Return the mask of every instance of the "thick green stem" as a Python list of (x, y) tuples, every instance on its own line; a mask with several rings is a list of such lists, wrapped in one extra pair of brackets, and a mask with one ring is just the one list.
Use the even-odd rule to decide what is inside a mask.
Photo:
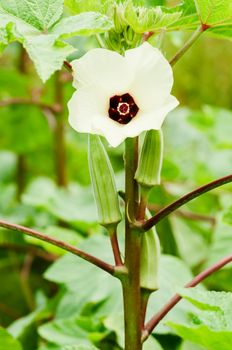
[(127, 139), (126, 142), (125, 163), (126, 173), (126, 186), (125, 201), (126, 211), (125, 236), (125, 265), (128, 271), (128, 273), (122, 281), (123, 287), (124, 309), (125, 339), (125, 350), (142, 350), (141, 335), (141, 302), (140, 279), (140, 255), (141, 233), (131, 228), (130, 221), (134, 220), (137, 209), (137, 202), (138, 190), (136, 182), (134, 179), (134, 175), (137, 167), (137, 153), (138, 139)]

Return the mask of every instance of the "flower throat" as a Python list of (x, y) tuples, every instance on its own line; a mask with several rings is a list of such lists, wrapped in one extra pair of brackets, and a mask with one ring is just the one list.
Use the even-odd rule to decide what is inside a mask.
[(110, 98), (110, 104), (108, 112), (109, 116), (112, 120), (116, 121), (121, 124), (127, 124), (135, 117), (139, 110), (139, 109), (134, 100), (132, 96), (128, 93), (121, 95), (114, 95), (114, 96)]

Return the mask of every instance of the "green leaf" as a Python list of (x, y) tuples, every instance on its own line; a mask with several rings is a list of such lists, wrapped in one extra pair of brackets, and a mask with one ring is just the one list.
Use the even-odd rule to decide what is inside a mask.
[(87, 345), (67, 345), (69, 346), (62, 347), (62, 349), (60, 350), (98, 350), (95, 346), (89, 345), (91, 346)]
[(88, 317), (75, 317), (77, 318), (64, 319), (60, 319), (50, 322), (39, 327), (39, 333), (41, 337), (55, 344), (64, 346), (69, 345), (74, 345), (77, 343), (81, 345), (92, 345), (91, 341), (89, 340), (91, 337), (97, 340), (101, 340), (105, 336), (103, 332), (99, 323), (93, 321)]
[[(110, 312), (115, 312), (122, 309), (122, 299), (119, 281), (94, 266), (79, 258), (66, 253), (66, 255), (53, 264), (45, 273), (45, 278), (57, 283), (65, 284), (69, 292), (64, 296), (59, 305), (57, 312), (58, 317), (70, 317), (80, 313), (82, 309), (87, 303), (91, 303), (95, 304), (99, 302), (103, 302), (96, 312), (97, 316), (105, 316)], [(113, 263), (113, 257), (111, 251), (109, 240), (105, 237), (96, 236), (92, 236), (81, 243), (79, 247), (84, 250), (110, 263)]]
[(7, 2), (0, 0), (0, 50), (4, 49), (8, 43), (16, 40), (22, 43), (35, 65), (37, 72), (44, 83), (53, 73), (61, 68), (65, 59), (76, 50), (70, 45), (60, 40), (69, 36), (82, 35), (90, 35), (109, 30), (112, 26), (112, 22), (106, 16), (93, 12), (85, 13), (75, 16), (65, 18), (56, 23), (61, 16), (62, 10), (62, 5), (63, 1), (59, 0), (48, 0), (44, 1), (32, 0), (23, 0), (18, 4), (14, 1)]
[(163, 350), (163, 349), (156, 339), (154, 337), (150, 336), (146, 341), (143, 346), (143, 350)]
[[(13, 152), (7, 151), (0, 151), (0, 166), (1, 170), (0, 175), (0, 183), (9, 181), (14, 179), (14, 176), (16, 168), (16, 156)], [(5, 207), (5, 202), (4, 205)]]
[(90, 187), (83, 187), (71, 183), (67, 189), (58, 188), (54, 182), (50, 179), (45, 177), (40, 177), (32, 181), (25, 192), (22, 199), (24, 203), (35, 208), (42, 209), (53, 215), (55, 217), (76, 225), (84, 225), (87, 227), (97, 222), (97, 215), (93, 195)]
[(18, 18), (22, 19), (22, 20), (40, 30), (45, 30), (49, 29), (52, 25), (58, 21), (62, 14), (63, 10), (63, 0), (19, 0), (21, 1), (13, 0), (6, 1), (4, 0), (0, 0), (0, 6), (8, 13)]
[[(49, 126), (43, 114), (37, 107), (33, 106), (13, 105), (1, 109), (0, 129), (0, 133), (1, 147), (6, 149), (11, 150), (21, 155), (29, 154), (29, 153), (40, 149), (44, 147), (48, 148), (50, 144), (52, 136), (50, 131)], [(21, 89), (21, 84), (18, 84), (18, 89)], [(17, 78), (14, 82), (14, 84), (17, 84)], [(17, 128), (14, 126), (17, 125)]]
[(185, 339), (211, 350), (228, 350), (231, 348), (232, 330), (232, 320), (231, 316), (232, 302), (232, 293), (204, 291), (203, 291), (198, 288), (194, 289), (186, 289), (179, 291), (183, 298), (187, 300), (195, 306), (195, 312), (190, 315), (185, 323), (167, 322), (168, 325), (176, 331), (176, 333)]
[(60, 37), (65, 38), (76, 35), (83, 35), (87, 36), (107, 31), (112, 28), (113, 24), (111, 20), (107, 17), (95, 12), (90, 12), (86, 13), (82, 13), (78, 15), (64, 18), (60, 21), (52, 28), (51, 33)]
[(9, 13), (5, 11), (0, 8), (0, 27), (4, 28), (8, 28), (9, 42), (16, 40), (23, 44), (33, 62), (34, 62), (36, 69), (42, 80), (45, 81), (57, 70), (60, 69), (63, 64), (64, 59), (71, 53), (74, 51), (74, 48), (58, 39), (57, 35), (48, 34), (41, 32), (37, 28), (26, 22), (20, 17), (16, 17), (14, 13)]
[(211, 28), (208, 29), (207, 33), (215, 37), (223, 39), (223, 38), (227, 39), (232, 40), (232, 25), (228, 26), (219, 26)]
[[(61, 318), (70, 317), (80, 314), (86, 305), (100, 303), (94, 312), (95, 316), (101, 318), (106, 317), (105, 321), (105, 325), (117, 333), (117, 337), (122, 343), (122, 334), (120, 330), (124, 328), (118, 326), (120, 322), (120, 313), (122, 313), (122, 301), (121, 290), (119, 282), (104, 272), (95, 268), (95, 267), (77, 257), (67, 254), (53, 264), (45, 273), (45, 278), (59, 284), (64, 284), (68, 291), (61, 300), (57, 310), (57, 317)], [(150, 317), (164, 305), (175, 293), (177, 287), (183, 287), (186, 283), (192, 279), (192, 275), (186, 265), (177, 258), (170, 256), (162, 256), (160, 268), (160, 289), (151, 296), (148, 307), (148, 317)], [(94, 236), (80, 243), (80, 248), (96, 256), (100, 257), (105, 261), (112, 263), (112, 255), (109, 242), (106, 237)], [(175, 314), (176, 319), (183, 319), (186, 309), (186, 305), (180, 302), (170, 315), (172, 318)], [(171, 332), (167, 328), (159, 328), (159, 332)], [(113, 315), (119, 315), (117, 321), (110, 320)]]
[(37, 71), (43, 82), (45, 82), (54, 72), (58, 70), (62, 67), (63, 63), (67, 56), (76, 50), (70, 45), (59, 40), (57, 40), (57, 36), (52, 34), (48, 34), (46, 35), (42, 34), (35, 36), (27, 36), (24, 41), (24, 46), (35, 65)]
[(187, 341), (184, 341), (181, 346), (181, 347), (177, 349), (179, 350), (205, 350), (205, 348), (203, 348), (197, 345)]
[(211, 235), (212, 234), (210, 226), (202, 225), (202, 222), (192, 220), (188, 220), (175, 216), (169, 217), (169, 219), (173, 229), (175, 239), (178, 249), (179, 255), (188, 265), (192, 267), (197, 266), (203, 261), (208, 252), (208, 242)]
[(0, 54), (3, 51), (8, 44), (8, 33), (7, 29), (3, 28), (0, 28)]
[(211, 26), (220, 25), (224, 23), (228, 24), (232, 22), (232, 4), (231, 0), (195, 0), (195, 2), (197, 9), (199, 15), (202, 22), (203, 23)]
[[(178, 288), (181, 288), (188, 282), (192, 279), (192, 275), (188, 267), (179, 259), (175, 257), (167, 255), (161, 255), (160, 270), (160, 289), (151, 295), (148, 305), (147, 320), (160, 310), (164, 304), (166, 304), (175, 293)], [(181, 320), (185, 319), (186, 312), (192, 310), (187, 304), (182, 302), (177, 305), (166, 317), (165, 320)], [(156, 328), (155, 333), (170, 333), (170, 329), (169, 329), (162, 323)]]
[(180, 7), (184, 14), (184, 15), (196, 13), (196, 7), (194, 1), (195, 0), (183, 0), (181, 3)]
[(6, 330), (0, 327), (0, 350), (22, 350), (22, 348), (19, 342), (12, 337)]
[[(50, 237), (53, 237), (60, 240), (64, 241), (69, 244), (76, 246), (82, 241), (83, 237), (75, 231), (70, 229), (57, 226), (50, 226), (47, 228), (42, 231)], [(38, 245), (42, 247), (46, 250), (52, 253), (62, 255), (66, 253), (67, 252), (58, 247), (52, 245), (43, 241), (39, 241), (35, 238), (27, 236), (26, 238), (25, 238), (27, 242)]]
[(109, 8), (114, 2), (114, 0), (69, 0), (65, 0), (65, 6), (67, 6), (73, 13), (77, 13), (93, 11), (102, 13), (106, 13)]

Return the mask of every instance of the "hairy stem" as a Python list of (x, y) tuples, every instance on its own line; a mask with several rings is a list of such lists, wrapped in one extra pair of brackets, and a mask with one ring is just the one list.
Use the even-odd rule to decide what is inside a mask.
[(204, 31), (205, 30), (203, 26), (201, 24), (187, 41), (184, 45), (175, 55), (169, 62), (172, 66), (176, 64), (182, 57), (192, 46), (199, 37)]
[(41, 233), (41, 232), (19, 225), (10, 223), (3, 220), (0, 220), (0, 227), (6, 228), (14, 231), (18, 231), (46, 242), (72, 253), (89, 262), (110, 274), (114, 274), (115, 270), (113, 266), (93, 256), (78, 249), (74, 246), (71, 245), (65, 242), (46, 235)]
[(205, 193), (210, 191), (225, 184), (232, 182), (232, 175), (228, 175), (228, 176), (223, 177), (213, 181), (194, 190), (175, 201), (162, 209), (155, 215), (144, 223), (142, 226), (142, 230), (146, 231), (150, 229), (160, 221), (171, 213), (173, 212), (185, 204), (198, 197)]
[[(159, 323), (173, 308), (182, 298), (180, 295), (176, 294), (169, 301), (159, 312), (150, 319), (146, 325), (145, 328), (143, 336), (143, 341), (145, 341), (154, 329)], [(188, 283), (184, 286), (187, 288), (195, 287), (197, 285), (209, 276), (215, 272), (219, 270), (226, 265), (232, 262), (232, 255), (228, 255), (230, 256), (224, 258), (205, 270), (199, 274)]]
[(125, 161), (126, 177), (125, 210), (126, 210), (125, 236), (125, 265), (128, 271), (128, 273), (122, 281), (123, 287), (124, 311), (125, 337), (125, 350), (142, 350), (141, 335), (141, 304), (140, 281), (140, 254), (141, 236), (140, 232), (133, 230), (130, 224), (130, 220), (134, 220), (137, 209), (137, 198), (138, 192), (137, 185), (134, 179), (134, 175), (137, 167), (137, 152), (138, 140), (129, 138), (126, 141)]

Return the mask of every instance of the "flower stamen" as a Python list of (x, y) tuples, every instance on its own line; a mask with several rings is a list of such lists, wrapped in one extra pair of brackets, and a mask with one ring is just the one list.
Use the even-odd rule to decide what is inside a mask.
[(108, 112), (110, 118), (117, 122), (121, 124), (127, 124), (135, 117), (139, 110), (139, 109), (132, 96), (128, 93), (121, 95), (114, 95), (114, 96), (110, 98), (110, 104)]

